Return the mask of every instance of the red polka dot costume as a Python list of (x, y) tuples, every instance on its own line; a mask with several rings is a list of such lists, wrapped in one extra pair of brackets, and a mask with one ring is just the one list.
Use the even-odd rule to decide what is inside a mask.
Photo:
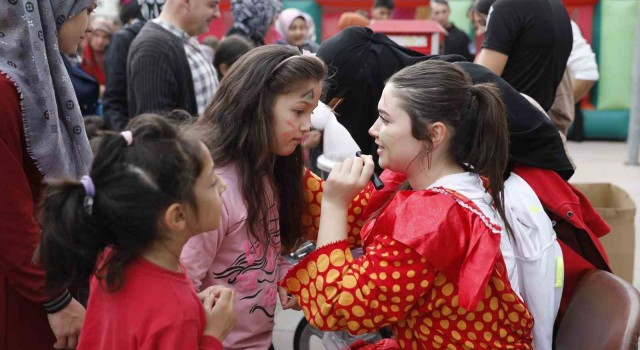
[[(349, 239), (322, 246), (291, 269), (282, 283), (297, 299), (307, 319), (314, 326), (322, 330), (347, 330), (355, 334), (371, 332), (389, 325), (401, 349), (531, 349), (533, 319), (525, 304), (511, 288), (499, 247), (500, 231), (473, 203), (456, 192), (442, 188), (419, 191), (399, 191), (379, 215), (362, 226), (364, 215), (373, 212), (384, 200), (379, 196), (386, 196), (391, 192), (374, 192), (372, 186), (367, 186), (349, 208)], [(322, 185), (319, 179), (309, 175), (305, 179), (308, 191), (306, 197), (308, 205), (305, 228), (311, 238), (317, 233)], [(361, 242), (366, 254), (356, 259), (352, 257), (350, 247)]]

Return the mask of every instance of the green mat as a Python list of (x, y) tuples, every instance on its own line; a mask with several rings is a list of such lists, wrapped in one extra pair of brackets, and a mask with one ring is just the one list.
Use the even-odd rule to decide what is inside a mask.
[(598, 37), (598, 49), (596, 53), (598, 59), (600, 74), (596, 102), (597, 108), (601, 110), (617, 110), (630, 109), (632, 85), (632, 68), (635, 46), (637, 42), (635, 34), (638, 0), (601, 0), (598, 11), (600, 15), (599, 27), (593, 27)]
[(449, 5), (451, 10), (450, 19), (449, 17), (450, 22), (454, 23), (457, 28), (468, 34), (472, 34), (472, 26), (470, 21), (467, 17), (467, 13), (468, 9), (472, 2), (471, 0), (450, 0)]
[[(585, 139), (614, 140), (626, 140), (628, 132), (629, 114), (629, 110), (597, 110), (593, 111), (589, 110), (583, 110), (584, 122), (584, 135)], [(571, 134), (573, 130), (571, 128), (568, 133)]]

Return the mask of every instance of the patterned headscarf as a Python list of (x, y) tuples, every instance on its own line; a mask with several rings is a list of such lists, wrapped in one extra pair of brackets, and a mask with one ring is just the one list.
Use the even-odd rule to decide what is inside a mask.
[(281, 3), (276, 0), (231, 0), (231, 7), (234, 20), (233, 28), (238, 30), (256, 42), (264, 42), (264, 38), (269, 28), (280, 11), (282, 7)]
[(5, 74), (16, 86), (21, 98), (24, 133), (28, 154), (34, 161), (39, 171), (48, 179), (62, 176), (74, 178), (87, 174), (92, 157), (91, 149), (85, 132), (83, 120), (74, 91), (59, 50), (57, 32), (67, 20), (90, 6), (96, 0), (7, 0), (0, 2), (0, 74)]
[(140, 5), (140, 10), (143, 18), (147, 20), (152, 20), (159, 16), (163, 6), (166, 0), (138, 0), (138, 4)]

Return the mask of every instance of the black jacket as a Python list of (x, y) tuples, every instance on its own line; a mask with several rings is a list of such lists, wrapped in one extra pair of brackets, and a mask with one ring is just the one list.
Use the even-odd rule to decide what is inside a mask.
[(138, 20), (133, 23), (124, 27), (116, 32), (113, 36), (105, 57), (105, 69), (106, 85), (103, 100), (103, 113), (106, 124), (109, 129), (121, 131), (125, 128), (129, 120), (129, 115), (127, 97), (127, 57), (131, 44), (146, 22), (142, 20)]
[(177, 109), (182, 109), (193, 115), (197, 115), (197, 106), (191, 70), (185, 51), (183, 40), (154, 22), (147, 22), (131, 45), (127, 62), (127, 70), (129, 113), (131, 118), (144, 113), (162, 113)]

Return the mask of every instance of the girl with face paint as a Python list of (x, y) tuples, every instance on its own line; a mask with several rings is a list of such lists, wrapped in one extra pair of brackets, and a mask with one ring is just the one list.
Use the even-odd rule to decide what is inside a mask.
[(61, 57), (61, 53), (74, 53), (85, 36), (91, 32), (90, 15), (96, 6), (96, 0), (12, 0), (0, 2), (0, 115), (4, 116), (0, 130), (0, 190), (3, 194), (0, 198), (0, 253), (3, 257), (0, 271), (0, 324), (4, 325), (1, 349), (34, 349), (75, 348), (84, 316), (84, 309), (65, 289), (45, 292), (42, 268), (32, 258), (40, 237), (41, 228), (33, 215), (41, 194), (43, 180), (61, 176), (77, 178), (87, 173), (92, 156), (75, 94)]
[(290, 265), (285, 256), (300, 243), (306, 194), (302, 185), (310, 175), (304, 171), (301, 143), (311, 126), (310, 117), (319, 101), (327, 68), (319, 58), (300, 54), (299, 50), (290, 46), (268, 45), (250, 50), (234, 63), (221, 83), (212, 102), (196, 125), (203, 133), (221, 178), (227, 183), (227, 189), (222, 197), (223, 207), (220, 229), (192, 238), (185, 246), (181, 259), (197, 288), (203, 289), (211, 285), (226, 285), (236, 290), (236, 304), (237, 325), (224, 342), (225, 349), (267, 349), (271, 344), (276, 299), (279, 297), (284, 309), (296, 306), (277, 284)]

